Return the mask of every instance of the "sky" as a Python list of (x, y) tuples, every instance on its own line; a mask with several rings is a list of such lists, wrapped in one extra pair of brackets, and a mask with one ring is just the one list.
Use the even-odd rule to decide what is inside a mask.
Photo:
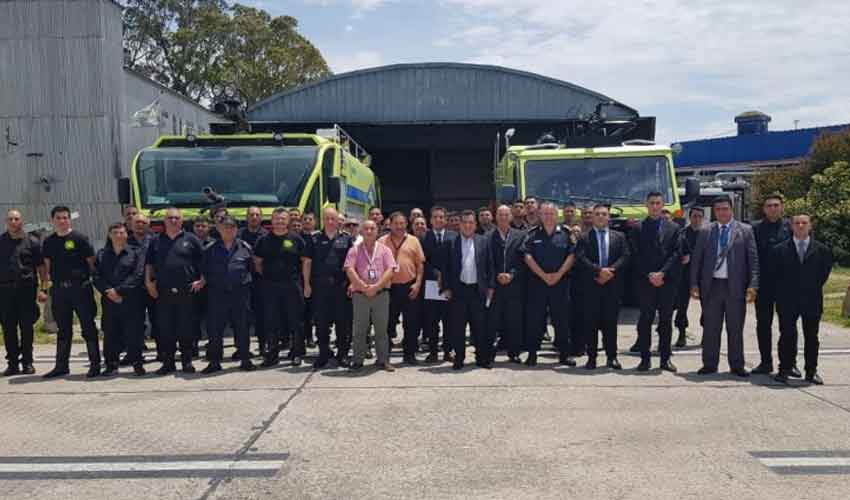
[(664, 0), (656, 1), (486, 0), (238, 0), (277, 15), (291, 15), (299, 21), (299, 30), (318, 47), (335, 73), (396, 63), (447, 62), (491, 64), (538, 73), (591, 89), (637, 109), (642, 116), (657, 116), (657, 140), (663, 142), (735, 135), (734, 115), (755, 109), (772, 116), (771, 131), (850, 123), (850, 2), (839, 0)]

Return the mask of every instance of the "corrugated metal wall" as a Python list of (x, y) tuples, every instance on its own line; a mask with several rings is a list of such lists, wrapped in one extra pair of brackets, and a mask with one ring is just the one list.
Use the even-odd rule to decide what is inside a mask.
[[(259, 121), (367, 123), (373, 124), (532, 120), (562, 120), (593, 112), (597, 104), (611, 99), (595, 92), (564, 82), (541, 76), (501, 67), (450, 63), (428, 63), (395, 65), (338, 75), (305, 87), (271, 97), (253, 106), (249, 112), (250, 119)], [(621, 110), (627, 116), (634, 112), (625, 107)]]
[[(137, 150), (151, 144), (161, 132), (172, 133), (171, 126), (161, 129), (129, 128), (129, 120), (133, 112), (150, 103), (160, 94), (163, 88), (123, 69), (121, 7), (111, 0), (0, 0), (0, 178), (0, 209), (20, 208), (28, 222), (48, 221), (50, 207), (64, 203), (81, 214), (74, 226), (97, 241), (103, 241), (107, 224), (121, 218), (116, 189), (116, 176), (128, 173), (130, 160)], [(165, 91), (161, 98), (162, 108), (179, 122), (194, 122), (206, 130), (213, 115), (190, 101)], [(39, 179), (49, 180), (51, 188), (48, 192)]]

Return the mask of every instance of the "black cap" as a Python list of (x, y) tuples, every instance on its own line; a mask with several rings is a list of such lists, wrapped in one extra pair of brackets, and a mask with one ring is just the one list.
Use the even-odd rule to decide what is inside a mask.
[(218, 224), (222, 225), (223, 226), (236, 227), (237, 223), (233, 217), (228, 215), (227, 215), (220, 217), (218, 220)]

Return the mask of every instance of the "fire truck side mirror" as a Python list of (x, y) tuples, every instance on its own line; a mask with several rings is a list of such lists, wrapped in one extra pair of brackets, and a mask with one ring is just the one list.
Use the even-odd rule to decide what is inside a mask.
[(700, 182), (698, 178), (693, 177), (685, 179), (685, 190), (684, 199), (680, 200), (683, 205), (692, 203), (698, 199), (700, 194)]
[(131, 202), (131, 188), (130, 179), (126, 177), (122, 177), (117, 180), (117, 186), (118, 198), (119, 202), (123, 205), (129, 205)]

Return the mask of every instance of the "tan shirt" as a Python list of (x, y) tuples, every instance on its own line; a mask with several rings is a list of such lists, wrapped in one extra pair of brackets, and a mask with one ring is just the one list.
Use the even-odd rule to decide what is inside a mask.
[(377, 240), (388, 247), (391, 251), (399, 269), (393, 276), (392, 284), (401, 284), (408, 283), (416, 279), (418, 267), (424, 264), (425, 258), (423, 250), (418, 239), (412, 235), (407, 234), (402, 242), (398, 247), (391, 239), (391, 234), (386, 234)]

